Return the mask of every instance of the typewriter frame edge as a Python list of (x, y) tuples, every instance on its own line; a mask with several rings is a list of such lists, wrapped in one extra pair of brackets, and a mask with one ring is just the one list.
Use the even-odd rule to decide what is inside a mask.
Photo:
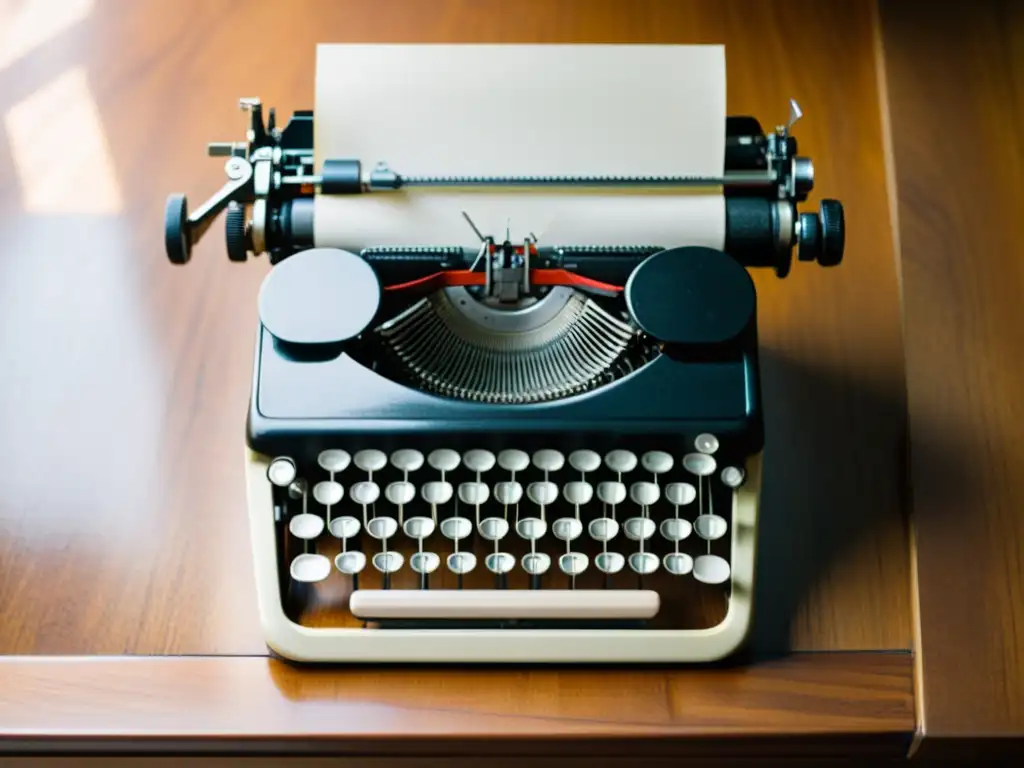
[(745, 483), (733, 493), (731, 556), (731, 593), (726, 616), (717, 626), (695, 630), (435, 630), (311, 628), (294, 623), (285, 615), (279, 590), (272, 495), (266, 472), (271, 458), (245, 447), (247, 501), (260, 619), (267, 647), (289, 661), (315, 663), (691, 663), (719, 661), (741, 648), (749, 632), (752, 615), (763, 451), (747, 459)]

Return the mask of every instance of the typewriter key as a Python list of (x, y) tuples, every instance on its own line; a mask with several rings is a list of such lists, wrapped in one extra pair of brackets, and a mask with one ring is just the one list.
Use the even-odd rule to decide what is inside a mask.
[(591, 450), (582, 449), (573, 452), (569, 455), (568, 460), (571, 467), (577, 471), (583, 473), (593, 472), (599, 469), (601, 465), (601, 458), (597, 453)]
[(422, 575), (428, 575), (434, 572), (438, 567), (440, 563), (440, 558), (435, 552), (416, 552), (411, 555), (409, 559), (410, 568), (415, 572)]
[(549, 570), (551, 562), (550, 556), (545, 553), (534, 553), (525, 554), (521, 559), (521, 568), (528, 574), (532, 576), (541, 576)]
[(556, 450), (552, 449), (543, 449), (535, 452), (532, 458), (533, 463), (536, 468), (546, 473), (560, 471), (564, 465), (565, 461), (563, 454)]
[(500, 503), (506, 506), (511, 506), (519, 503), (523, 494), (523, 487), (518, 481), (503, 481), (495, 484), (494, 491), (495, 499)]
[(332, 481), (323, 481), (316, 484), (313, 489), (313, 496), (316, 501), (325, 507), (329, 507), (339, 503), (342, 500), (344, 493), (343, 487), (339, 483)]
[(645, 508), (654, 504), (660, 499), (660, 489), (655, 483), (643, 481), (639, 481), (632, 484), (630, 488), (630, 498), (637, 504)]
[(727, 531), (727, 521), (720, 516), (713, 514), (702, 514), (697, 517), (694, 523), (694, 529), (699, 537), (708, 541), (717, 540), (724, 536)]
[(433, 468), (443, 473), (451, 472), (458, 468), (460, 461), (460, 456), (456, 451), (449, 449), (438, 449), (431, 452), (427, 458), (427, 463)]
[(588, 530), (590, 536), (594, 541), (605, 543), (615, 538), (619, 531), (619, 525), (617, 521), (611, 518), (598, 518), (593, 520), (589, 523)]
[(365, 568), (366, 562), (366, 557), (364, 553), (360, 551), (345, 551), (337, 555), (334, 562), (337, 570), (343, 574), (351, 576), (359, 574)]
[(472, 533), (472, 523), (468, 518), (460, 517), (452, 517), (441, 521), (440, 526), (441, 532), (444, 537), (453, 540), (459, 540), (467, 538)]
[(342, 472), (349, 466), (351, 459), (350, 455), (346, 451), (338, 449), (330, 449), (322, 452), (318, 455), (318, 465), (324, 470), (331, 473), (333, 479), (333, 474)]
[(509, 573), (515, 567), (515, 559), (511, 554), (502, 552), (496, 552), (487, 555), (484, 562), (487, 569), (491, 572), (497, 575), (501, 575)]
[(490, 517), (481, 521), (479, 528), (480, 535), (486, 540), (491, 541), (498, 541), (504, 538), (508, 534), (510, 527), (508, 522), (505, 518)]
[(305, 513), (294, 516), (289, 522), (289, 530), (294, 537), (306, 541), (313, 540), (320, 536), (324, 529), (325, 525), (324, 520), (318, 516), (312, 514)]
[(571, 577), (575, 577), (583, 573), (587, 568), (589, 564), (589, 558), (585, 554), (578, 552), (567, 552), (559, 557), (559, 567), (562, 572)]
[(724, 583), (730, 576), (731, 571), (728, 561), (716, 555), (700, 555), (695, 560), (693, 566), (693, 574), (695, 579), (703, 583), (713, 585)]
[(709, 454), (715, 453), (719, 447), (719, 441), (715, 435), (708, 433), (704, 433), (697, 436), (695, 440), (695, 447), (700, 453)]
[[(593, 488), (590, 483), (583, 481), (571, 481), (564, 486), (563, 491), (563, 497), (568, 503), (577, 507), (585, 505), (590, 502), (593, 496)], [(577, 515), (579, 514), (577, 508)]]
[(673, 552), (665, 555), (663, 559), (663, 566), (665, 570), (674, 575), (685, 575), (693, 571), (694, 563), (693, 559), (689, 554)]
[(460, 484), (458, 490), (459, 499), (465, 504), (471, 506), (478, 507), (486, 502), (489, 497), (489, 488), (485, 483), (479, 482), (466, 482)]
[(623, 526), (624, 532), (627, 538), (633, 541), (644, 541), (650, 539), (656, 533), (656, 524), (652, 519), (644, 517), (634, 517), (626, 520)]
[(410, 538), (416, 540), (421, 540), (427, 538), (432, 535), (436, 527), (434, 522), (431, 518), (418, 516), (406, 520), (403, 529), (405, 534)]
[(401, 507), (411, 502), (415, 497), (415, 487), (413, 483), (405, 481), (397, 481), (389, 484), (385, 489), (384, 496), (391, 504)]
[(723, 469), (720, 476), (723, 484), (730, 488), (737, 489), (743, 484), (745, 477), (744, 471), (740, 468), (730, 466)]
[(383, 469), (387, 464), (387, 456), (381, 451), (374, 449), (366, 449), (356, 453), (353, 459), (353, 462), (357, 468), (369, 473), (372, 478), (372, 472), (377, 472)]
[(330, 560), (322, 555), (305, 553), (297, 556), (292, 562), (290, 568), (290, 576), (295, 582), (310, 583), (322, 581), (330, 574), (331, 566)]
[[(451, 484), (445, 481), (429, 481), (421, 489), (421, 496), (424, 501), (434, 507), (448, 503), (451, 499), (453, 495), (453, 488)], [(434, 513), (436, 516), (436, 509)]]
[(329, 528), (330, 534), (336, 538), (343, 540), (347, 540), (355, 537), (359, 532), (361, 528), (361, 522), (358, 518), (351, 516), (343, 516), (332, 519)]
[(695, 488), (692, 484), (683, 482), (677, 482), (666, 485), (665, 492), (665, 497), (668, 502), (674, 506), (684, 506), (690, 504), (696, 499), (697, 493)]
[(449, 570), (456, 575), (464, 575), (470, 572), (476, 567), (477, 559), (473, 553), (469, 552), (455, 552), (448, 555), (446, 560)]
[(479, 474), (488, 471), (494, 467), (496, 460), (494, 454), (489, 451), (480, 449), (475, 449), (466, 452), (463, 457), (463, 465), (472, 472)]
[(545, 521), (539, 518), (523, 518), (516, 523), (516, 532), (520, 537), (529, 541), (536, 541), (543, 537), (547, 531), (547, 525)]
[(716, 461), (710, 454), (704, 453), (691, 453), (685, 455), (682, 460), (683, 467), (689, 472), (699, 477), (704, 477), (712, 475), (716, 468)]
[(659, 565), (659, 558), (651, 552), (633, 552), (628, 559), (630, 567), (634, 572), (640, 575), (647, 575), (656, 571)]
[(554, 536), (560, 540), (568, 542), (577, 539), (581, 534), (583, 530), (583, 526), (581, 521), (572, 517), (556, 519), (552, 525), (552, 532)]
[(645, 470), (655, 475), (663, 474), (669, 472), (672, 468), (674, 464), (673, 457), (668, 453), (661, 451), (650, 451), (643, 454), (641, 460), (641, 464)]
[(609, 575), (613, 575), (621, 571), (625, 564), (625, 559), (622, 554), (615, 552), (602, 552), (595, 557), (595, 566), (603, 573)]
[(637, 465), (637, 458), (635, 454), (626, 450), (619, 449), (609, 452), (605, 457), (605, 463), (608, 469), (621, 475), (633, 471)]
[(380, 493), (379, 486), (375, 483), (368, 481), (361, 481), (354, 484), (350, 490), (350, 496), (354, 502), (365, 507), (373, 504), (379, 499)]
[(527, 497), (534, 503), (542, 508), (555, 502), (558, 496), (558, 488), (555, 483), (548, 481), (532, 482), (527, 488)]
[(379, 540), (386, 540), (395, 536), (398, 530), (398, 522), (393, 518), (382, 516), (369, 519), (366, 523), (365, 527), (370, 536)]
[(604, 503), (613, 507), (624, 502), (627, 495), (627, 491), (625, 485), (620, 482), (605, 481), (599, 484), (597, 490), (597, 497)]
[(525, 471), (529, 465), (530, 461), (529, 455), (522, 451), (514, 449), (507, 449), (502, 451), (498, 454), (497, 461), (498, 465), (503, 469), (512, 473)]
[(413, 472), (421, 468), (424, 462), (423, 454), (419, 451), (414, 449), (401, 449), (392, 453), (390, 459), (392, 466), (404, 473)]
[(678, 518), (667, 518), (662, 521), (660, 525), (660, 531), (663, 538), (668, 541), (673, 542), (678, 542), (684, 540), (690, 536), (692, 531), (693, 526), (689, 521)]
[(291, 458), (285, 457), (279, 457), (272, 460), (269, 465), (267, 471), (268, 480), (274, 485), (280, 487), (286, 487), (294, 481), (296, 476), (296, 467), (295, 463)]
[(380, 572), (386, 574), (394, 573), (400, 570), (404, 562), (403, 554), (395, 551), (385, 551), (375, 553), (372, 558), (373, 566)]

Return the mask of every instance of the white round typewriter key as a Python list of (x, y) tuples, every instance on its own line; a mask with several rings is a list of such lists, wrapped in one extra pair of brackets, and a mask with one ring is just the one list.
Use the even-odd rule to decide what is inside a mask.
[(555, 483), (548, 481), (533, 482), (528, 486), (526, 492), (529, 499), (535, 504), (539, 506), (546, 506), (556, 502), (558, 495), (558, 487)]
[(348, 452), (340, 449), (329, 449), (321, 452), (318, 456), (318, 465), (324, 470), (331, 473), (336, 473), (344, 471), (350, 464), (351, 458)]
[(731, 571), (729, 564), (725, 559), (716, 555), (700, 555), (695, 560), (693, 566), (693, 574), (695, 579), (706, 584), (720, 584), (729, 579)]
[(460, 540), (469, 536), (472, 532), (472, 523), (468, 518), (460, 517), (452, 517), (441, 521), (440, 525), (440, 529), (443, 536), (452, 540)]
[(436, 553), (427, 551), (423, 552), (417, 552), (412, 554), (409, 559), (410, 568), (415, 572), (421, 574), (429, 574), (434, 572), (440, 564), (440, 557)]
[(692, 531), (692, 525), (689, 521), (678, 518), (665, 518), (660, 525), (660, 531), (663, 538), (671, 542), (678, 542), (684, 540), (690, 536)]
[(441, 563), (441, 559), (436, 552), (415, 552), (409, 556), (409, 566), (418, 573), (433, 573)]
[(291, 578), (296, 582), (313, 583), (322, 581), (329, 576), (331, 569), (330, 559), (322, 555), (304, 553), (299, 555), (291, 562), (290, 569)]
[(489, 541), (494, 541), (503, 539), (508, 533), (510, 528), (508, 521), (503, 518), (491, 517), (481, 521), (479, 528), (480, 535), (485, 539)]
[(583, 573), (587, 568), (589, 564), (589, 558), (585, 554), (578, 552), (568, 552), (560, 556), (558, 560), (560, 570), (567, 575), (572, 576), (577, 576)]
[(448, 555), (447, 560), (447, 565), (450, 571), (458, 575), (463, 575), (470, 572), (475, 568), (477, 561), (476, 556), (470, 552), (455, 552)]
[(728, 466), (723, 469), (720, 476), (723, 484), (730, 488), (737, 489), (743, 484), (745, 477), (744, 471), (739, 467)]
[(483, 473), (490, 470), (494, 467), (496, 460), (494, 454), (489, 451), (481, 449), (473, 449), (465, 453), (462, 460), (465, 467), (472, 472), (479, 473)]
[(366, 557), (364, 553), (360, 551), (347, 551), (338, 554), (335, 558), (335, 566), (338, 571), (346, 575), (354, 575), (359, 573), (365, 568), (366, 562)]
[(650, 574), (657, 570), (659, 563), (659, 558), (654, 554), (650, 552), (635, 552), (629, 555), (628, 561), (631, 569), (638, 574), (643, 575)]
[(551, 562), (550, 556), (545, 553), (528, 553), (521, 558), (521, 568), (528, 574), (534, 576), (541, 575), (545, 573), (549, 570)]
[(588, 526), (588, 531), (591, 538), (596, 541), (601, 542), (606, 542), (612, 540), (619, 533), (619, 525), (616, 520), (609, 518), (598, 518), (591, 521)]
[(453, 488), (451, 484), (445, 481), (430, 481), (423, 485), (421, 489), (421, 497), (427, 503), (433, 505), (442, 505), (448, 503), (451, 499), (453, 495)]
[(517, 481), (503, 481), (495, 484), (494, 491), (494, 495), (497, 502), (503, 505), (514, 505), (519, 503), (523, 494), (523, 486)]
[(343, 516), (332, 519), (329, 529), (332, 536), (339, 539), (350, 539), (355, 537), (359, 532), (361, 528), (361, 522), (358, 518), (351, 516)]
[(413, 472), (418, 470), (423, 466), (424, 460), (424, 456), (420, 451), (413, 449), (400, 449), (393, 452), (390, 457), (390, 461), (393, 467), (403, 472)]
[(727, 531), (728, 526), (726, 521), (723, 517), (712, 514), (701, 514), (695, 520), (694, 525), (694, 529), (700, 538), (710, 541), (719, 539), (723, 537)]
[(697, 496), (696, 488), (692, 484), (683, 482), (675, 482), (667, 485), (664, 492), (666, 500), (674, 506), (684, 506), (693, 502)]
[(660, 489), (655, 483), (644, 481), (640, 481), (632, 484), (630, 488), (630, 496), (633, 502), (641, 506), (650, 506), (656, 503), (660, 496)]
[(400, 570), (404, 562), (404, 558), (401, 553), (394, 551), (376, 552), (372, 558), (372, 562), (375, 568), (382, 573), (394, 573)]
[(294, 481), (296, 476), (296, 466), (294, 461), (287, 457), (279, 457), (272, 460), (269, 465), (267, 471), (267, 478), (273, 485), (281, 487), (286, 487)]
[(625, 559), (622, 554), (615, 552), (601, 552), (595, 558), (595, 566), (602, 572), (609, 575), (615, 574), (622, 570), (625, 564)]
[(649, 451), (644, 453), (641, 459), (641, 465), (647, 471), (655, 475), (667, 473), (671, 470), (674, 464), (674, 458), (669, 454), (662, 451)]
[(637, 457), (633, 452), (621, 449), (616, 449), (608, 453), (605, 457), (605, 463), (608, 469), (619, 474), (625, 474), (633, 471), (637, 465)]
[(717, 465), (716, 461), (711, 455), (704, 453), (691, 453), (685, 455), (682, 460), (682, 464), (685, 470), (696, 476), (701, 477), (709, 476), (714, 473)]
[(617, 505), (623, 503), (627, 495), (626, 485), (620, 482), (605, 481), (600, 483), (597, 488), (597, 495), (600, 501), (609, 505)]
[(472, 506), (478, 506), (483, 504), (489, 499), (489, 487), (484, 482), (466, 482), (460, 484), (458, 490), (459, 499), (465, 504)]
[(582, 481), (571, 481), (564, 486), (563, 491), (563, 498), (570, 504), (576, 506), (584, 506), (592, 500), (594, 491), (590, 483)]
[(389, 539), (395, 536), (398, 530), (398, 522), (394, 518), (383, 516), (370, 518), (366, 523), (366, 531), (373, 537), (379, 540)]
[(715, 453), (719, 447), (719, 440), (715, 435), (708, 433), (703, 433), (696, 436), (694, 443), (695, 447), (700, 453), (709, 454)]
[(337, 504), (342, 500), (344, 493), (343, 487), (338, 483), (334, 481), (323, 481), (316, 484), (313, 489), (313, 496), (316, 501), (322, 505), (327, 506), (331, 506)]
[(499, 552), (488, 554), (485, 558), (484, 562), (486, 569), (497, 575), (507, 574), (514, 568), (516, 561), (514, 556), (508, 553)]
[(538, 469), (547, 472), (556, 472), (562, 469), (565, 463), (565, 459), (562, 453), (553, 449), (541, 449), (534, 453), (532, 459), (534, 466)]
[(359, 469), (368, 473), (377, 472), (383, 469), (387, 464), (388, 459), (384, 452), (374, 449), (365, 449), (356, 453), (353, 459), (354, 465)]
[(460, 461), (460, 457), (458, 453), (451, 449), (436, 449), (429, 454), (427, 458), (427, 463), (436, 470), (442, 472), (451, 472), (458, 468)]
[(634, 541), (648, 540), (654, 535), (657, 529), (655, 522), (651, 518), (638, 517), (634, 517), (626, 520), (623, 525), (623, 530), (627, 538)]
[(303, 513), (295, 516), (289, 522), (289, 530), (294, 537), (303, 540), (313, 540), (320, 536), (324, 529), (325, 525), (324, 520), (316, 515)]
[(398, 506), (403, 506), (410, 503), (414, 499), (416, 494), (414, 484), (407, 481), (398, 481), (390, 483), (386, 486), (384, 494), (386, 499), (392, 504)]
[(530, 461), (529, 455), (521, 450), (511, 449), (502, 450), (498, 455), (497, 460), (498, 465), (503, 469), (510, 472), (520, 472), (526, 470), (529, 465)]
[(599, 469), (601, 465), (601, 456), (592, 450), (583, 449), (574, 451), (569, 455), (568, 460), (571, 467), (577, 471), (582, 473), (593, 472)]
[(376, 483), (368, 481), (361, 481), (354, 484), (350, 489), (350, 498), (356, 503), (365, 506), (373, 504), (379, 499), (380, 491), (379, 487)]
[(579, 537), (583, 530), (583, 525), (581, 521), (573, 517), (556, 519), (552, 524), (552, 532), (555, 537), (563, 541), (572, 541)]
[(544, 536), (547, 530), (547, 523), (539, 518), (522, 518), (516, 524), (516, 532), (521, 538), (532, 541), (536, 541)]
[(677, 553), (673, 552), (665, 555), (662, 562), (664, 569), (674, 575), (684, 575), (690, 573), (693, 568), (694, 564), (693, 558), (689, 555), (684, 553)]
[(409, 538), (417, 540), (424, 539), (432, 535), (435, 529), (435, 524), (432, 518), (419, 516), (405, 520), (403, 531)]

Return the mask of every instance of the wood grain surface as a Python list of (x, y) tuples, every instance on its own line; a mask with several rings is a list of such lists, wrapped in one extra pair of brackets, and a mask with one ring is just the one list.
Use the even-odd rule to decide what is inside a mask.
[[(797, 744), (820, 754), (905, 753), (914, 725), (908, 654), (802, 654), (731, 670), (608, 672), (515, 670), (472, 671), (453, 669), (418, 670), (416, 686), (408, 684), (408, 671), (333, 670), (311, 675), (275, 660), (253, 658), (10, 659), (0, 663), (0, 751), (150, 751), (167, 744), (183, 752), (278, 751), (370, 756), (427, 755), (524, 757), (536, 754), (635, 759), (665, 754), (726, 758), (754, 754), (766, 756), (791, 754)], [(606, 704), (608, 690), (614, 690), (618, 706), (613, 712)]]
[[(881, 3), (901, 246), (913, 492), (913, 519), (918, 578), (923, 725), (928, 738), (1024, 736), (1024, 486), (1021, 476), (1024, 465), (1024, 305), (1020, 299), (1024, 282), (1024, 143), (1024, 7), (1015, 2), (978, 2), (965, 14), (960, 4), (913, 2)], [(952, 476), (931, 450), (935, 442), (958, 445), (958, 471)]]
[[(313, 105), (315, 43), (323, 41), (458, 41), (703, 42), (727, 44), (729, 112), (755, 114), (768, 126), (786, 118), (788, 97), (798, 97), (806, 115), (797, 132), (802, 150), (816, 162), (818, 194), (842, 199), (848, 212), (847, 263), (834, 271), (800, 265), (786, 281), (758, 274), (768, 436), (755, 653), (800, 649), (909, 649), (908, 549), (900, 506), (900, 450), (904, 401), (899, 308), (888, 215), (873, 45), (872, 6), (867, 2), (800, 5), (783, 2), (679, 2), (307, 0), (239, 4), (225, 0), (73, 0), (82, 13), (63, 26), (53, 12), (35, 15), (48, 34), (20, 35), (16, 55), (0, 58), (0, 349), (0, 457), (4, 471), (0, 508), (0, 652), (39, 654), (264, 654), (255, 601), (240, 458), (255, 326), (255, 297), (267, 264), (229, 265), (218, 223), (185, 268), (174, 268), (163, 257), (162, 210), (168, 192), (186, 191), (194, 207), (223, 182), (222, 162), (205, 158), (205, 142), (244, 138), (239, 96), (259, 96), (282, 116)], [(9, 24), (29, 0), (0, 6)]]

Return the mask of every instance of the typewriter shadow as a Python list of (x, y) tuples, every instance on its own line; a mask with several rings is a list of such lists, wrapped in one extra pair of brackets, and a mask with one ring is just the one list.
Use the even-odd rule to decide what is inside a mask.
[[(777, 350), (762, 349), (761, 361), (766, 430), (754, 625), (745, 656), (771, 656), (794, 649), (834, 647), (840, 626), (851, 627), (855, 622), (882, 623), (896, 605), (910, 612), (906, 514), (909, 507), (909, 481), (907, 473), (906, 398), (902, 377), (886, 385), (859, 376), (854, 368), (832, 370), (789, 358)], [(942, 487), (928, 488), (954, 504), (968, 490), (955, 446), (937, 436), (913, 450), (929, 453), (929, 464), (944, 467)], [(843, 632), (847, 644), (859, 637), (878, 637), (881, 631), (865, 625), (860, 630)], [(908, 594), (892, 597), (898, 589)], [(860, 650), (843, 644), (842, 650)]]

